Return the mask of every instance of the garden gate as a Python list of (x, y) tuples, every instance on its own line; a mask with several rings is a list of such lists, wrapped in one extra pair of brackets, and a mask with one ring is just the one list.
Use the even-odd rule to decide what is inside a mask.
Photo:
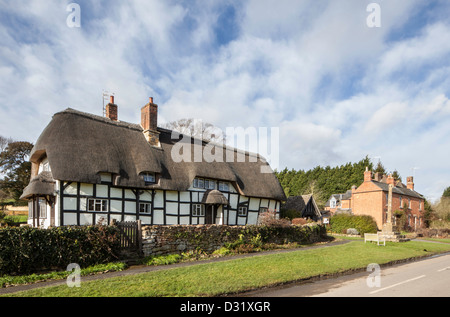
[(136, 253), (141, 254), (142, 248), (142, 240), (141, 219), (136, 221), (132, 221), (116, 222), (118, 228), (120, 233), (120, 246), (122, 250), (127, 251), (138, 252)]

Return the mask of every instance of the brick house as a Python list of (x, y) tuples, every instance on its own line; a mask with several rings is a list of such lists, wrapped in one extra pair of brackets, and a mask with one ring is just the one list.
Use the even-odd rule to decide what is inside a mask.
[[(424, 200), (423, 196), (414, 190), (414, 184), (412, 176), (407, 177), (407, 185), (403, 184), (401, 181), (397, 181), (390, 175), (386, 176), (376, 172), (372, 178), (372, 172), (366, 168), (364, 175), (364, 182), (358, 187), (355, 186), (338, 200), (339, 205), (334, 206), (332, 201), (335, 195), (332, 195), (327, 203), (328, 209), (333, 213), (339, 210), (345, 210), (350, 211), (355, 215), (369, 215), (374, 218), (380, 231), (387, 219), (388, 199), (389, 184), (393, 184), (392, 197), (392, 212), (401, 211), (405, 212), (406, 223), (409, 227), (415, 230), (424, 225), (423, 213), (424, 211)], [(393, 221), (395, 225), (396, 217), (394, 216)], [(330, 207), (335, 206), (335, 208)]]

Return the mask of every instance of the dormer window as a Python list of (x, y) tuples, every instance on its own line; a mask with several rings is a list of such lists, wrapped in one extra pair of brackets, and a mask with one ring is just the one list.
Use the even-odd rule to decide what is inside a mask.
[(42, 172), (49, 172), (51, 171), (48, 159), (46, 158), (44, 158), (41, 162), (39, 168), (39, 173)]
[(144, 180), (146, 186), (147, 185), (151, 185), (156, 183), (156, 178), (155, 173), (147, 172), (141, 174)]
[(229, 191), (229, 184), (226, 182), (219, 182), (218, 190), (219, 189), (221, 191)]
[(200, 178), (195, 178), (193, 182), (193, 187), (195, 188), (214, 189), (216, 188), (216, 182), (215, 180)]

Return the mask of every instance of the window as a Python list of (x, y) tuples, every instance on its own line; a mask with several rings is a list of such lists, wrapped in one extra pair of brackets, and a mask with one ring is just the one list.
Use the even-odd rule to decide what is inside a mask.
[(238, 208), (238, 216), (247, 216), (247, 208), (246, 206), (242, 206)]
[(39, 217), (42, 218), (46, 218), (47, 216), (47, 205), (45, 199), (39, 199)]
[(112, 174), (110, 173), (100, 173), (101, 182), (104, 183), (111, 183), (112, 181)]
[(204, 188), (207, 189), (215, 189), (215, 182), (216, 181), (212, 180), (205, 179), (204, 184)]
[(334, 199), (330, 201), (330, 206), (331, 208), (335, 208), (336, 206), (336, 202)]
[(411, 200), (412, 199), (408, 198), (408, 208), (412, 209), (411, 208)]
[(205, 214), (205, 209), (203, 204), (193, 204), (192, 207), (192, 215), (195, 216), (204, 216)]
[(195, 178), (193, 183), (193, 187), (195, 188), (214, 189), (215, 189), (216, 186), (215, 185), (216, 182), (214, 180), (208, 179), (199, 178)]
[(224, 182), (219, 182), (218, 190), (219, 189), (221, 191), (229, 191), (229, 187), (228, 183)]
[(139, 203), (139, 209), (140, 213), (151, 213), (151, 204), (149, 203)]
[(148, 185), (156, 183), (156, 180), (155, 173), (142, 173), (143, 178), (146, 186), (147, 185)]
[(268, 212), (268, 208), (266, 207), (260, 207), (259, 210), (260, 213), (263, 213)]
[(51, 171), (50, 166), (48, 160), (45, 162), (43, 162), (43, 169), (41, 170), (46, 171)]
[(103, 199), (95, 199), (89, 198), (88, 201), (88, 211), (107, 211), (107, 200)]
[(399, 198), (400, 204), (400, 208), (403, 208), (402, 199), (401, 195)]

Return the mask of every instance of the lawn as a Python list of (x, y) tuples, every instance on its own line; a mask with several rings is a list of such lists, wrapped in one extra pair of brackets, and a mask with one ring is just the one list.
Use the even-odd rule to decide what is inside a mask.
[(96, 296), (133, 297), (147, 296), (152, 297), (160, 296), (165, 297), (188, 296), (217, 296), (227, 294), (237, 294), (244, 291), (295, 281), (321, 275), (337, 273), (366, 267), (371, 263), (385, 264), (392, 261), (450, 251), (450, 244), (442, 244), (412, 241), (401, 243), (387, 243), (385, 247), (359, 241), (352, 241), (346, 244), (317, 249), (301, 250), (284, 253), (265, 255), (257, 255), (253, 257), (240, 259), (231, 259), (227, 261), (177, 268), (126, 276), (86, 282), (81, 281), (81, 288), (70, 288), (65, 285), (43, 288), (12, 294), (10, 296), (92, 297)]

